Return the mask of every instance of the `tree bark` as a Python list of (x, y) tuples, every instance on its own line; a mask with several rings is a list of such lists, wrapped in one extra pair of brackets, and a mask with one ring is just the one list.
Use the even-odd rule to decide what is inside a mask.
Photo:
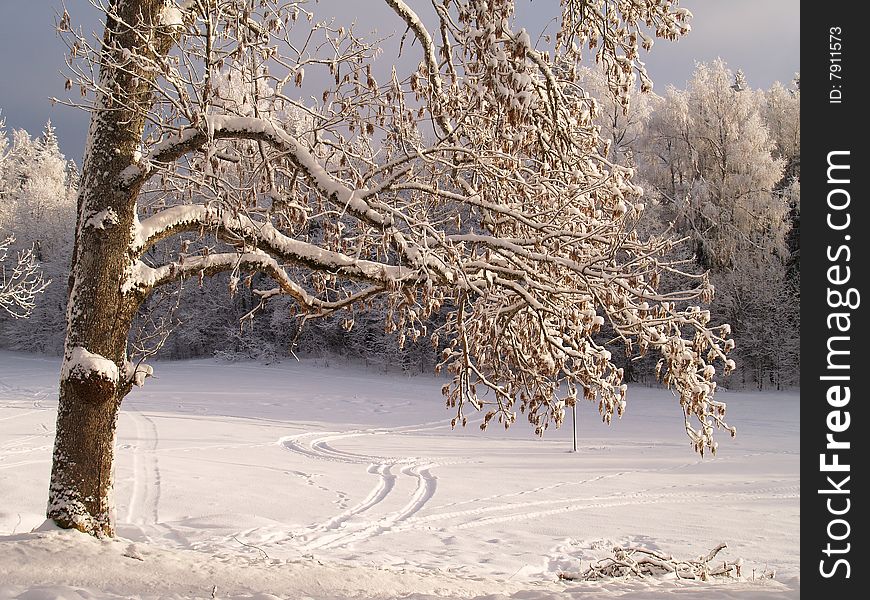
[(156, 57), (156, 53), (167, 53), (172, 42), (171, 30), (159, 23), (164, 0), (117, 0), (109, 4), (99, 70), (100, 87), (90, 125), (79, 190), (77, 223), (69, 293), (64, 361), (61, 373), (57, 425), (47, 511), (47, 517), (63, 528), (73, 528), (97, 536), (114, 536), (112, 488), (115, 433), (121, 402), (131, 386), (125, 374), (127, 337), (141, 299), (123, 287), (133, 259), (131, 251), (135, 226), (138, 185), (131, 188), (122, 185), (122, 172), (135, 162), (152, 100), (153, 73), (137, 68), (128, 56)]

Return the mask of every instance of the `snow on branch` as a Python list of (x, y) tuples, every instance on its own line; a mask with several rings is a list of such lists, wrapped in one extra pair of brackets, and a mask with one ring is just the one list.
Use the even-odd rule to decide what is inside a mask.
[[(319, 193), (344, 212), (357, 217), (373, 226), (383, 228), (389, 231), (398, 249), (413, 268), (421, 265), (421, 261), (428, 263), (426, 267), (440, 269), (442, 276), (448, 279), (452, 276), (442, 263), (421, 253), (416, 245), (407, 241), (403, 233), (394, 228), (395, 219), (389, 214), (382, 214), (368, 201), (374, 192), (364, 189), (353, 189), (329, 174), (314, 155), (283, 127), (272, 119), (218, 115), (205, 117), (207, 132), (191, 129), (179, 132), (176, 143), (163, 141), (152, 159), (155, 163), (176, 158), (214, 139), (240, 139), (265, 141), (285, 155), (316, 187)], [(147, 173), (135, 167), (136, 171), (130, 171), (130, 181), (139, 173)], [(143, 235), (150, 235), (152, 231), (146, 230)], [(160, 235), (156, 231), (154, 237), (159, 239)]]
[(115, 383), (119, 381), (119, 368), (113, 361), (98, 354), (90, 352), (85, 347), (75, 346), (66, 351), (62, 366), (61, 375), (61, 380), (74, 379), (88, 379), (93, 377)]
[[(141, 292), (184, 278), (205, 275), (212, 275), (219, 272), (235, 271), (261, 272), (270, 276), (279, 286), (280, 293), (293, 297), (300, 306), (306, 310), (325, 313), (332, 312), (385, 289), (388, 279), (382, 272), (381, 285), (370, 288), (367, 293), (353, 295), (342, 301), (324, 301), (310, 294), (302, 287), (291, 279), (285, 268), (272, 257), (261, 251), (239, 253), (234, 252), (185, 257), (183, 261), (153, 268), (138, 260), (133, 266), (125, 290)], [(263, 297), (274, 295), (265, 293)]]
[[(436, 45), (431, 35), (417, 14), (402, 0), (386, 0), (387, 4), (403, 19), (409, 29), (413, 31), (423, 50), (423, 55), (429, 82), (434, 91), (434, 98), (439, 99), (444, 98), (444, 91), (442, 79), (439, 72), (439, 63), (436, 55), (437, 51)], [(444, 134), (450, 137), (454, 133), (454, 129), (440, 108), (435, 111), (436, 121)], [(439, 12), (439, 16), (443, 19), (443, 12)], [(442, 27), (446, 24), (442, 20)]]
[(141, 288), (146, 289), (198, 271), (218, 271), (234, 266), (233, 257), (251, 267), (257, 266), (270, 272), (298, 300), (312, 306), (310, 298), (282, 275), (283, 268), (270, 255), (292, 264), (339, 273), (350, 278), (379, 283), (397, 282), (414, 277), (413, 271), (403, 267), (359, 259), (284, 235), (269, 221), (255, 219), (249, 215), (218, 211), (201, 205), (184, 205), (168, 208), (138, 223), (135, 232), (133, 250), (138, 254), (161, 239), (185, 231), (196, 231), (204, 228), (216, 231), (218, 235), (233, 241), (248, 243), (258, 249), (260, 253), (224, 254), (201, 257), (188, 257), (185, 262), (152, 269), (139, 262), (126, 285), (128, 289)]

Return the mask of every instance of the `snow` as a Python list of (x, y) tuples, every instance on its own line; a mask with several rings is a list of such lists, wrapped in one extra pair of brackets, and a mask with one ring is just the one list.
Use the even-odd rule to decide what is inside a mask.
[(164, 267), (163, 271), (151, 267), (140, 260), (136, 260), (129, 268), (125, 281), (121, 287), (122, 292), (126, 294), (139, 288), (148, 289), (156, 285), (160, 280), (161, 275), (168, 271), (171, 267)]
[(84, 227), (92, 227), (96, 229), (104, 230), (118, 224), (119, 218), (116, 212), (110, 207), (109, 207), (93, 214), (84, 222)]
[(92, 375), (111, 381), (119, 381), (119, 371), (117, 365), (112, 361), (96, 353), (92, 353), (82, 346), (74, 346), (68, 352), (68, 357), (62, 363), (61, 378), (85, 378)]
[[(701, 459), (689, 448), (676, 402), (668, 391), (630, 386), (625, 417), (608, 428), (600, 423), (594, 404), (578, 403), (579, 452), (572, 454), (570, 424), (537, 440), (521, 422), (507, 431), (480, 432), (476, 423), (452, 432), (440, 393), (441, 380), (425, 375), (409, 377), (347, 366), (333, 359), (272, 365), (219, 363), (209, 360), (157, 363), (149, 385), (129, 395), (119, 421), (116, 470), (117, 542), (48, 527), (29, 532), (43, 523), (56, 406), (57, 360), (0, 351), (0, 600), (82, 598), (304, 598), (550, 600), (670, 597), (690, 600), (799, 598), (799, 399), (797, 394), (718, 391), (739, 431), (736, 439), (723, 441), (715, 458)], [(706, 553), (721, 541), (728, 544), (722, 559), (744, 559), (744, 580), (706, 583), (655, 579), (588, 583), (557, 581), (559, 572), (576, 573), (616, 544), (635, 544), (691, 559)], [(760, 577), (775, 570), (775, 579)]]
[(152, 377), (154, 373), (151, 365), (144, 364), (140, 362), (135, 364), (129, 361), (125, 361), (124, 366), (124, 374), (125, 380), (131, 382), (138, 387), (142, 387), (147, 377)]
[[(167, 231), (194, 223), (211, 226), (219, 226), (242, 235), (253, 236), (285, 260), (319, 264), (329, 271), (341, 270), (347, 273), (378, 281), (390, 280), (397, 281), (414, 274), (409, 269), (355, 258), (336, 252), (284, 235), (268, 221), (258, 221), (246, 215), (227, 212), (219, 213), (202, 205), (181, 205), (166, 209), (139, 222), (134, 222), (133, 241), (133, 251), (140, 252), (155, 238)], [(275, 272), (281, 271), (278, 263), (263, 252), (256, 254), (247, 253), (241, 255), (221, 254), (203, 258), (190, 257), (186, 259), (185, 267), (189, 271), (194, 268), (204, 269), (226, 263), (237, 264), (242, 260), (273, 267)], [(154, 269), (139, 261), (135, 261), (122, 288), (126, 292), (138, 288), (148, 288), (170, 276), (175, 266), (167, 265)]]
[(165, 26), (172, 27), (183, 26), (183, 12), (176, 6), (167, 5), (162, 10), (160, 16), (160, 23)]

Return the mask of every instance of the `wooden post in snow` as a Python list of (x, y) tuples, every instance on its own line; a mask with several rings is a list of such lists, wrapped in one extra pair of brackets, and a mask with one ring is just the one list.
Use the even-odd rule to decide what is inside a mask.
[(572, 406), (572, 419), (573, 441), (573, 452), (577, 452), (577, 433), (576, 410), (576, 401)]

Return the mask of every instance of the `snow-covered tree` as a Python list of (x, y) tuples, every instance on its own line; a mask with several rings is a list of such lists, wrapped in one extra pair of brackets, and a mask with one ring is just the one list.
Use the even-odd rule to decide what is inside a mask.
[[(740, 72), (735, 76), (720, 59), (711, 64), (699, 64), (686, 90), (670, 89), (651, 117), (642, 153), (644, 183), (654, 191), (659, 219), (673, 222), (676, 230), (692, 237), (697, 262), (702, 269), (709, 269), (718, 294), (711, 308), (715, 316), (731, 323), (738, 349), (736, 359), (747, 366), (743, 375), (755, 376), (759, 386), (771, 375), (779, 383), (789, 370), (793, 381), (797, 354), (797, 300), (794, 289), (784, 277), (789, 251), (786, 240), (791, 228), (791, 197), (781, 191), (785, 161), (779, 147), (792, 148), (800, 141), (792, 126), (794, 115), (782, 118), (775, 138), (766, 124), (776, 112), (763, 92), (751, 90)], [(769, 330), (777, 322), (777, 335)]]
[(601, 128), (601, 137), (607, 141), (605, 157), (624, 166), (636, 167), (634, 155), (639, 148), (653, 110), (660, 98), (650, 91), (642, 92), (634, 82), (623, 94), (628, 100), (627, 104), (610, 93), (606, 74), (599, 69), (584, 67), (579, 71), (579, 79), (585, 93), (595, 100), (594, 122)]
[(717, 296), (710, 310), (718, 317), (730, 317), (737, 346), (733, 359), (738, 363), (744, 385), (752, 384), (760, 389), (769, 386), (779, 388), (797, 383), (798, 377), (800, 347), (799, 328), (799, 301), (789, 284), (786, 266), (780, 258), (767, 261), (748, 261), (738, 268), (712, 275), (717, 288)]
[(670, 87), (663, 103), (651, 119), (644, 153), (648, 163), (644, 170), (646, 178), (654, 187), (660, 200), (670, 206), (679, 229), (692, 235), (699, 263), (705, 268), (720, 269), (731, 268), (741, 260), (744, 249), (753, 248), (763, 253), (784, 252), (784, 241), (788, 226), (788, 207), (773, 191), (783, 174), (783, 162), (773, 157), (774, 142), (762, 119), (763, 94), (749, 89), (734, 90), (735, 77), (721, 59), (711, 64), (699, 64), (686, 91)]
[(764, 120), (776, 145), (775, 156), (785, 162), (783, 177), (777, 186), (779, 192), (790, 206), (791, 230), (787, 239), (790, 257), (789, 264), (790, 283), (799, 291), (799, 264), (800, 250), (799, 246), (800, 216), (800, 75), (796, 74), (791, 87), (787, 89), (777, 81), (765, 94)]
[[(664, 257), (676, 241), (669, 237), (640, 238), (632, 228), (643, 208), (629, 169), (606, 161), (589, 106), (566, 62), (580, 62), (586, 46), (594, 48), (617, 94), (636, 76), (648, 80), (637, 53), (649, 29), (670, 40), (688, 31), (689, 12), (670, 0), (632, 4), (601, 0), (563, 0), (555, 56), (536, 51), (527, 32), (514, 26), (512, 1), (433, 0), (433, 23), (425, 23), (404, 0), (384, 0), (413, 39), (421, 62), (408, 73), (376, 71), (377, 48), (348, 26), (318, 21), (302, 2), (118, 0), (107, 4), (102, 45), (70, 33), (66, 14), (60, 23), (76, 53), (74, 86), (92, 90), (92, 117), (79, 192), (76, 240), (48, 514), (58, 524), (99, 535), (113, 533), (111, 497), (114, 434), (119, 405), (133, 385), (141, 385), (152, 369), (127, 351), (128, 331), (141, 304), (159, 287), (226, 271), (231, 290), (249, 286), (261, 302), (285, 294), (305, 316), (344, 312), (348, 321), (377, 298), (383, 302), (386, 329), (403, 340), (427, 338), (445, 348), (438, 366), (454, 376), (443, 393), (463, 425), (467, 408), (484, 412), (483, 427), (495, 420), (508, 427), (522, 411), (538, 433), (563, 421), (566, 407), (582, 396), (597, 403), (605, 421), (624, 411), (626, 388), (608, 350), (597, 342), (594, 334), (607, 322), (628, 352), (658, 352), (661, 378), (675, 391), (691, 443), (697, 451), (715, 450), (714, 430), (724, 425), (725, 405), (714, 399), (716, 362), (729, 371), (727, 326), (712, 327), (709, 312), (687, 303), (710, 300), (712, 290), (705, 276), (689, 277), (683, 289), (663, 295), (656, 288), (662, 274), (680, 269)], [(247, 79), (241, 97), (224, 97), (220, 74)], [(444, 309), (445, 325), (434, 331), (426, 329), (426, 317)], [(177, 239), (169, 255), (148, 250)], [(252, 272), (269, 276), (269, 286), (247, 276)]]
[[(777, 81), (765, 94), (765, 106), (764, 115), (765, 123), (777, 145), (774, 155), (785, 162), (784, 175), (775, 189), (789, 208), (790, 229), (786, 239), (788, 252), (785, 285), (792, 303), (780, 316), (780, 327), (770, 339), (781, 344), (773, 348), (788, 348), (787, 358), (780, 362), (789, 368), (774, 372), (778, 384), (797, 384), (800, 367), (799, 338), (800, 334), (800, 166), (800, 73), (794, 77), (791, 87), (786, 88)], [(779, 357), (783, 352), (776, 352)]]
[(785, 177), (790, 180), (799, 174), (800, 164), (800, 97), (799, 74), (796, 74), (791, 88), (787, 88), (778, 82), (765, 92), (763, 114), (764, 122), (775, 144), (774, 156), (785, 161)]
[(19, 239), (35, 245), (38, 259), (45, 261), (69, 260), (68, 252), (73, 232), (71, 222), (74, 217), (74, 181), (70, 174), (70, 166), (60, 151), (53, 126), (48, 122), (39, 138), (30, 140), (25, 132), (18, 132), (20, 139), (13, 152), (13, 163), (10, 174), (18, 186), (8, 192), (8, 198), (15, 207), (11, 228)]
[(15, 131), (0, 169), (0, 195), (2, 202), (0, 213), (0, 237), (14, 236), (15, 240), (9, 247), (10, 251), (31, 256), (32, 260), (38, 262), (47, 286), (26, 320), (14, 319), (0, 315), (0, 327), (3, 333), (0, 343), (3, 347), (35, 351), (60, 353), (63, 342), (68, 274), (74, 232), (76, 171), (74, 165), (68, 163), (60, 151), (54, 129), (49, 121), (40, 137), (33, 138), (24, 130)]

